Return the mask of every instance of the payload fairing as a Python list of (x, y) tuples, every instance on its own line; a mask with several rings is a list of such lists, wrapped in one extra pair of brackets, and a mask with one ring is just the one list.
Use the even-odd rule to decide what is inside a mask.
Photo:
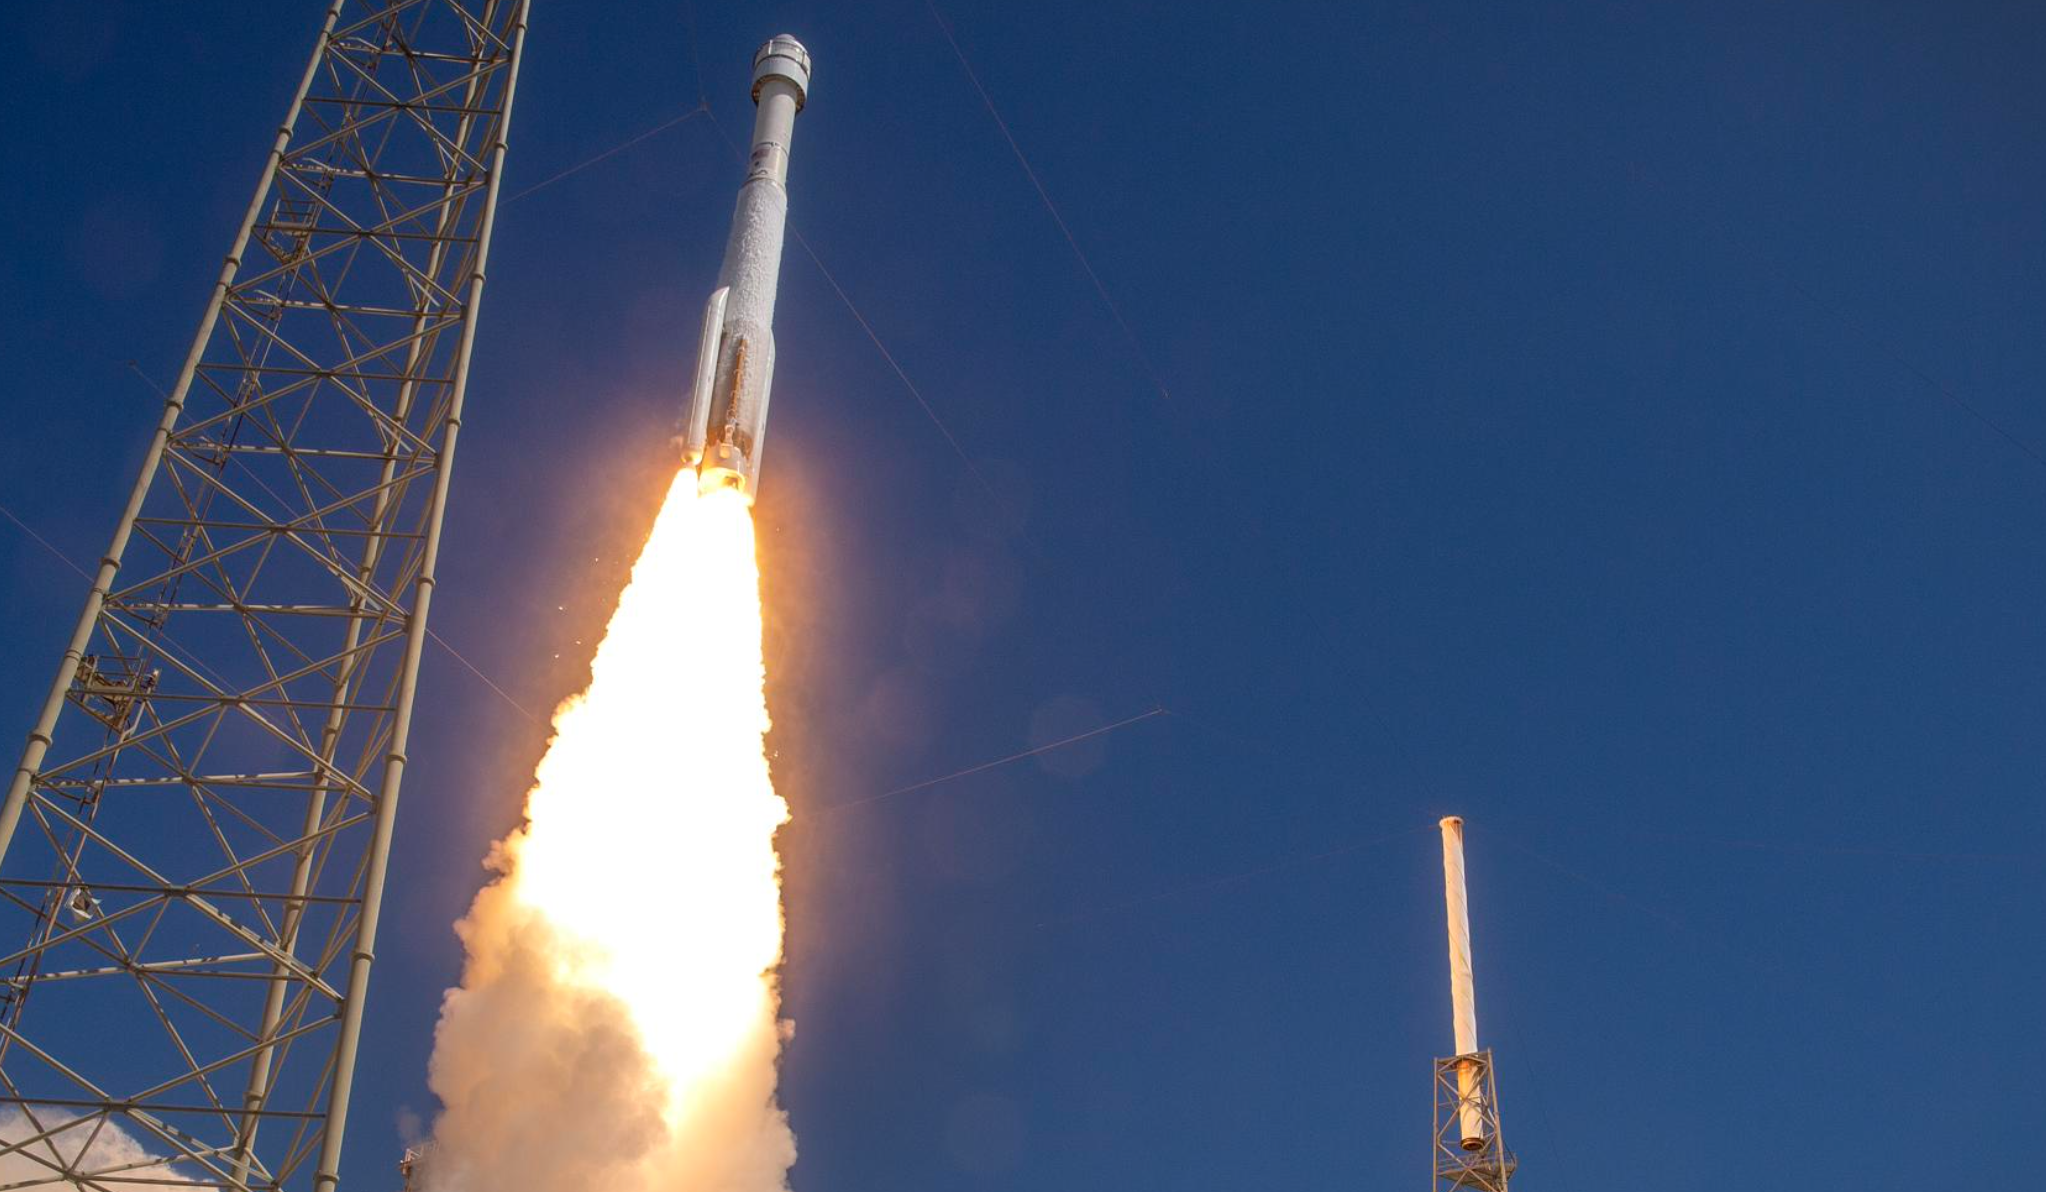
[(775, 356), (772, 324), (787, 211), (786, 177), (795, 117), (805, 104), (811, 84), (810, 53), (793, 37), (780, 34), (762, 46), (755, 54), (752, 91), (757, 107), (747, 176), (740, 190), (718, 284), (705, 309), (684, 440), (687, 466), (697, 469), (701, 491), (736, 488), (750, 504), (756, 495)]

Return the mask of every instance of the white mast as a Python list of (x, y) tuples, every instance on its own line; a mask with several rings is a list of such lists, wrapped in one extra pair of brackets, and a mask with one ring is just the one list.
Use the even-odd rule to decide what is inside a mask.
[(1442, 842), (1450, 976), (1460, 1103), (1461, 1144), (1465, 1150), (1478, 1150), (1484, 1146), (1484, 1119), (1478, 1096), (1476, 1065), (1468, 1058), (1478, 1051), (1474, 997), (1474, 986), (1463, 846), (1463, 820), (1458, 816), (1445, 816), (1440, 822)]

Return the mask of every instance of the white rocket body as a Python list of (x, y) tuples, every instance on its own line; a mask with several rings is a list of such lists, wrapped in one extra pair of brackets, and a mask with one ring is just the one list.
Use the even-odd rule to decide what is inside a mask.
[[(1448, 930), (1448, 947), (1456, 1056), (1471, 1056), (1478, 1051), (1474, 998), (1474, 984), (1463, 846), (1463, 820), (1455, 815), (1440, 820)], [(1458, 1089), (1460, 1104), (1461, 1145), (1468, 1150), (1481, 1149), (1484, 1143), (1484, 1123), (1474, 1065), (1466, 1061), (1458, 1066)]]
[(747, 176), (740, 190), (718, 285), (706, 307), (685, 434), (685, 462), (698, 470), (701, 489), (734, 488), (750, 503), (756, 495), (775, 357), (772, 326), (787, 211), (786, 178), (795, 117), (807, 101), (812, 64), (807, 50), (792, 37), (781, 34), (760, 47), (754, 59), (753, 94), (757, 107)]

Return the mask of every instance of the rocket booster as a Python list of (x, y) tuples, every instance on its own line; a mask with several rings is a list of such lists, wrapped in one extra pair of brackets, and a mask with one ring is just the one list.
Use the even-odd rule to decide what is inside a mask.
[(811, 80), (811, 55), (795, 38), (780, 34), (761, 46), (754, 58), (752, 93), (757, 106), (747, 175), (740, 189), (718, 284), (706, 303), (684, 439), (686, 464), (698, 471), (700, 490), (737, 489), (750, 505), (756, 495), (775, 356), (772, 324), (787, 210), (786, 177), (795, 117), (805, 104)]

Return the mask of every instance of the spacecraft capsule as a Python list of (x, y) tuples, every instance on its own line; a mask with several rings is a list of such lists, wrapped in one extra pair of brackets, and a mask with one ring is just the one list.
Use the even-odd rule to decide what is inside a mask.
[(810, 53), (795, 38), (780, 34), (763, 45), (755, 54), (752, 93), (757, 106), (747, 174), (740, 190), (718, 284), (706, 304), (685, 432), (686, 462), (697, 471), (702, 491), (733, 487), (750, 503), (756, 494), (775, 357), (772, 323), (787, 210), (786, 177), (795, 116), (804, 107), (812, 78)]

